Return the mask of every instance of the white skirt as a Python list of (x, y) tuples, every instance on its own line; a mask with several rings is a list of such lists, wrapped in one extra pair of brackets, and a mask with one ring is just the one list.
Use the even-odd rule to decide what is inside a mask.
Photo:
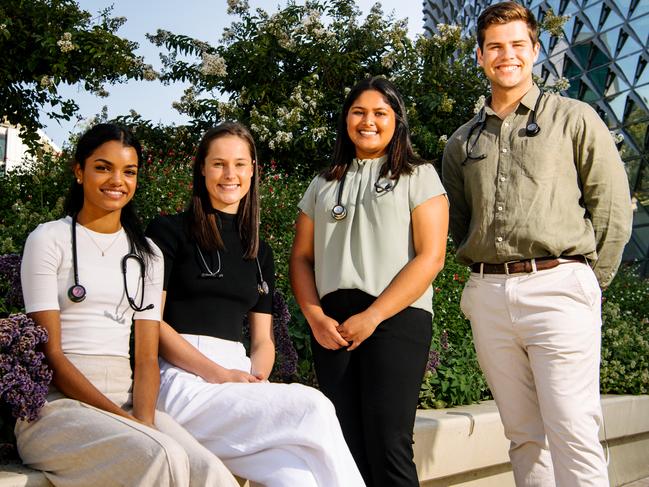
[[(232, 472), (257, 484), (272, 487), (316, 486), (325, 487), (352, 487), (365, 485), (345, 442), (332, 403), (316, 389), (299, 384), (257, 383), (234, 383), (212, 384), (165, 361), (160, 358), (161, 380), (158, 408), (168, 413), (191, 433), (197, 440), (220, 458)], [(209, 358), (223, 367), (250, 372), (250, 362), (241, 343), (206, 336), (182, 335), (185, 339)]]

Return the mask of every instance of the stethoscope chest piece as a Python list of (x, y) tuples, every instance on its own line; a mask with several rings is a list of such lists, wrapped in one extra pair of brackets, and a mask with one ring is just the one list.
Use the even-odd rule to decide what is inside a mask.
[(341, 204), (337, 204), (332, 208), (331, 213), (332, 217), (337, 221), (343, 220), (347, 215), (347, 211), (345, 207)]
[(85, 299), (87, 294), (86, 290), (83, 286), (79, 284), (75, 284), (69, 288), (67, 294), (69, 298), (72, 302), (77, 303), (81, 302)]
[(262, 280), (262, 281), (258, 283), (258, 291), (260, 295), (268, 295), (269, 293), (269, 287), (266, 281), (264, 280)]
[(540, 126), (535, 121), (531, 121), (525, 128), (526, 136), (531, 137), (533, 137), (539, 134), (541, 129)]

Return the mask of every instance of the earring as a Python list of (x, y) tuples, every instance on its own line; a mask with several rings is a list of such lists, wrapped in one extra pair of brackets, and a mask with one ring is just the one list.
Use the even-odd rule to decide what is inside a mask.
[(77, 178), (77, 183), (80, 184), (82, 183), (82, 180), (79, 178)]

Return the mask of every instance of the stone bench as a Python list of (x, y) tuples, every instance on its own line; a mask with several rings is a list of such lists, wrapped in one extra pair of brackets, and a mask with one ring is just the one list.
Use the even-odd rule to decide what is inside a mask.
[[(415, 456), (421, 487), (448, 487), (452, 486), (481, 487), (514, 487), (514, 481), (508, 454), (509, 443), (505, 436), (495, 403), (491, 400), (480, 404), (440, 410), (420, 410), (417, 415), (415, 429)], [(604, 425), (600, 430), (600, 440), (606, 441), (609, 464), (609, 477), (612, 486), (619, 486), (649, 476), (649, 396), (620, 396), (611, 395), (601, 397), (604, 416)]]
[[(508, 455), (508, 442), (504, 436), (501, 422), (494, 401), (487, 401), (480, 404), (440, 410), (418, 410), (415, 427), (415, 459), (422, 487), (515, 487)], [(612, 486), (620, 486), (645, 477), (649, 477), (649, 395), (639, 396), (603, 396), (602, 404), (606, 426), (600, 429), (600, 439), (608, 444), (609, 474)], [(44, 475), (21, 465), (0, 465), (0, 487), (52, 487)]]

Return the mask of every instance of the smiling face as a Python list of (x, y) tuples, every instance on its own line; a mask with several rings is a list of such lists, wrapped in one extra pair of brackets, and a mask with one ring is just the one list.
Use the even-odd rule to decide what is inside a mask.
[(74, 170), (75, 176), (83, 184), (83, 205), (81, 211), (86, 219), (93, 219), (102, 217), (109, 213), (119, 211), (133, 198), (137, 184), (138, 158), (136, 150), (132, 147), (123, 145), (120, 141), (108, 141), (97, 147), (85, 160), (83, 166), (77, 162)]
[(377, 158), (387, 153), (388, 146), (395, 132), (396, 121), (394, 111), (383, 95), (377, 90), (365, 90), (352, 103), (346, 117), (347, 133), (355, 147), (356, 157), (362, 159), (368, 159)]
[(492, 92), (495, 97), (502, 93), (514, 93), (521, 96), (527, 91), (532, 84), (532, 67), (538, 56), (540, 47), (538, 43), (533, 44), (529, 33), (527, 24), (520, 20), (501, 24), (492, 24), (484, 32), (484, 39), (483, 48), (478, 48), (477, 52), (478, 62), (491, 82)]
[(247, 141), (235, 135), (225, 135), (211, 141), (201, 171), (204, 177), (211, 204), (216, 209), (226, 213), (236, 214), (241, 201), (250, 190), (254, 169), (251, 149)]

